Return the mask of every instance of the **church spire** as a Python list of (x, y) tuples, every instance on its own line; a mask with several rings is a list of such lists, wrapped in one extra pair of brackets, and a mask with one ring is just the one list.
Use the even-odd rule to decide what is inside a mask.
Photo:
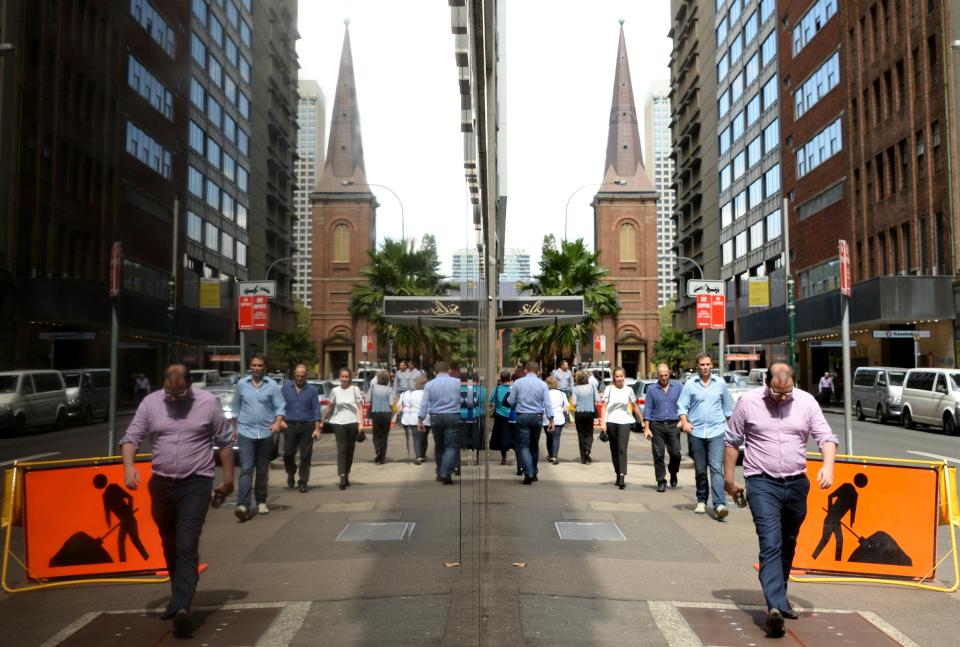
[(647, 175), (645, 170), (640, 142), (640, 131), (624, 37), (623, 23), (621, 19), (615, 79), (610, 115), (609, 128), (602, 193), (631, 192), (653, 192), (654, 188)]
[(331, 193), (369, 193), (365, 172), (359, 114), (349, 34), (349, 20), (345, 20), (345, 30), (341, 58), (325, 165), (317, 187), (317, 191)]

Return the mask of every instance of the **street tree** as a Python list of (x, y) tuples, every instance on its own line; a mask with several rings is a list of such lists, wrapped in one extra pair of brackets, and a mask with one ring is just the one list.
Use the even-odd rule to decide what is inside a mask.
[(385, 296), (442, 296), (455, 287), (447, 282), (439, 270), (440, 266), (435, 243), (430, 235), (424, 237), (420, 247), (416, 248), (413, 240), (401, 240), (385, 239), (379, 250), (369, 252), (370, 263), (360, 271), (368, 283), (355, 285), (352, 291), (349, 309), (352, 315), (366, 318), (388, 344), (392, 342), (396, 355), (415, 357), (422, 353), (429, 360), (434, 359), (433, 351), (449, 349), (453, 336), (453, 332), (424, 325), (399, 325), (386, 323), (383, 318), (383, 301)]
[(541, 254), (540, 271), (531, 282), (521, 287), (536, 295), (549, 296), (584, 296), (585, 319), (578, 324), (561, 324), (516, 330), (511, 337), (510, 359), (522, 361), (531, 358), (537, 358), (544, 362), (553, 362), (554, 357), (571, 357), (575, 352), (578, 340), (583, 344), (589, 344), (602, 316), (618, 314), (620, 308), (615, 287), (604, 279), (610, 271), (598, 263), (599, 253), (588, 250), (582, 238), (574, 241), (556, 241), (553, 235), (546, 235), (544, 239)]
[(674, 304), (671, 302), (659, 310), (659, 316), (660, 324), (659, 337), (654, 344), (653, 359), (655, 363), (666, 363), (676, 375), (680, 375), (681, 367), (684, 362), (691, 359), (697, 344), (685, 331), (674, 328), (671, 324)]
[(317, 360), (316, 344), (311, 338), (309, 325), (310, 317), (310, 312), (305, 306), (297, 301), (295, 308), (297, 315), (297, 326), (293, 329), (282, 333), (272, 346), (271, 353), (288, 372), (301, 362), (309, 367), (313, 367)]

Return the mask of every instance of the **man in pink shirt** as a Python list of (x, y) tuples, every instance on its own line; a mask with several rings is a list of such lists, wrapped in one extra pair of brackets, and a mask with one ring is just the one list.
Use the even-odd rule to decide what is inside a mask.
[(797, 615), (787, 600), (787, 583), (795, 551), (798, 533), (806, 514), (806, 501), (810, 485), (806, 472), (806, 444), (811, 435), (820, 447), (824, 462), (817, 479), (820, 489), (830, 488), (833, 481), (833, 468), (838, 442), (813, 395), (794, 388), (793, 370), (786, 363), (773, 363), (767, 371), (766, 386), (755, 389), (741, 396), (728, 423), (725, 441), (724, 467), (726, 491), (736, 498), (743, 489), (734, 479), (740, 445), (745, 444), (743, 470), (746, 482), (746, 498), (750, 506), (759, 540), (760, 552), (759, 578), (768, 609), (766, 627), (771, 637), (784, 634), (784, 618), (796, 619)]

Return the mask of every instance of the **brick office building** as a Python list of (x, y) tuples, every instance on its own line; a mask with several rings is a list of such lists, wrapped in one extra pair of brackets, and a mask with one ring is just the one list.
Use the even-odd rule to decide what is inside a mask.
[(601, 329), (594, 334), (605, 334), (613, 349), (612, 364), (624, 366), (627, 376), (647, 375), (653, 352), (653, 343), (658, 338), (657, 205), (658, 195), (645, 170), (640, 142), (640, 126), (635, 105), (623, 30), (621, 26), (610, 118), (604, 176), (601, 189), (594, 198), (595, 237), (594, 248), (599, 251), (599, 263), (610, 271), (607, 278), (616, 288), (621, 309), (616, 317), (604, 317)]

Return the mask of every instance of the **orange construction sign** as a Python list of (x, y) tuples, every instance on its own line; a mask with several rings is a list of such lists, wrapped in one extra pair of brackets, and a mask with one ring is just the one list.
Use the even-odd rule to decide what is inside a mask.
[(31, 579), (39, 579), (154, 571), (166, 568), (159, 534), (151, 515), (151, 498), (147, 486), (151, 476), (151, 463), (139, 461), (136, 465), (142, 477), (137, 491), (125, 488), (122, 464), (88, 465), (28, 470), (23, 474), (26, 562)]
[(936, 562), (939, 513), (938, 491), (940, 472), (935, 465), (926, 466), (836, 461), (833, 486), (824, 490), (816, 486), (816, 476), (823, 463), (818, 459), (809, 459), (807, 471), (811, 486), (807, 501), (807, 515), (799, 533), (793, 567), (801, 570), (898, 578), (923, 579), (933, 576)]

